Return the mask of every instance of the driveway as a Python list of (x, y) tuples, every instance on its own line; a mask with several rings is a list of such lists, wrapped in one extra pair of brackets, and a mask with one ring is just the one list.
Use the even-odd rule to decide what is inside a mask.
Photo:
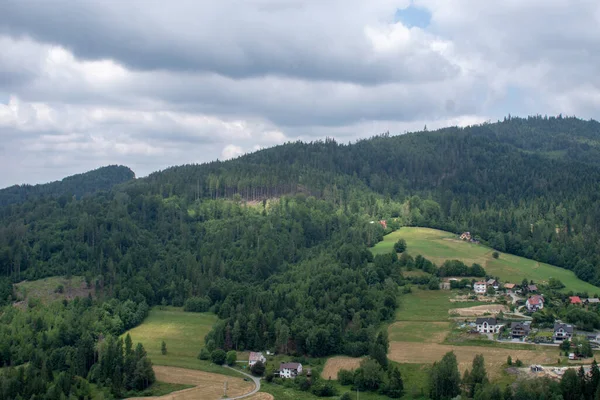
[(249, 374), (230, 367), (229, 366), (225, 366), (223, 367), (231, 369), (239, 373), (244, 375), (249, 378), (254, 382), (255, 386), (254, 390), (250, 392), (240, 396), (234, 397), (225, 398), (224, 400), (233, 400), (242, 399), (251, 396), (255, 394), (259, 391), (261, 386), (260, 380), (261, 379)]

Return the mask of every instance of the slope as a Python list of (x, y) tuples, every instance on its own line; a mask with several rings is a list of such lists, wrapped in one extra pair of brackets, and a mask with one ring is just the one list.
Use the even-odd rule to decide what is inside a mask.
[(111, 165), (111, 166), (102, 167), (88, 172), (67, 177), (59, 181), (44, 184), (32, 185), (16, 185), (0, 190), (0, 206), (3, 206), (31, 201), (44, 197), (55, 198), (63, 197), (65, 203), (68, 197), (74, 196), (78, 198), (85, 196), (91, 195), (99, 191), (109, 190), (115, 185), (126, 182), (134, 178), (135, 174), (128, 168), (124, 166)]
[(497, 276), (503, 281), (507, 282), (520, 283), (523, 279), (532, 280), (541, 283), (547, 283), (548, 279), (552, 277), (558, 279), (565, 285), (564, 292), (571, 291), (578, 293), (600, 294), (600, 288), (578, 279), (572, 271), (521, 257), (503, 253), (496, 260), (492, 255), (494, 250), (484, 245), (469, 243), (459, 240), (456, 235), (449, 232), (426, 228), (405, 227), (385, 236), (383, 241), (374, 246), (371, 251), (375, 254), (380, 254), (392, 251), (394, 242), (403, 237), (407, 243), (407, 252), (414, 257), (420, 254), (438, 265), (442, 264), (445, 260), (458, 259), (468, 264), (477, 263), (483, 266), (488, 274), (492, 276)]

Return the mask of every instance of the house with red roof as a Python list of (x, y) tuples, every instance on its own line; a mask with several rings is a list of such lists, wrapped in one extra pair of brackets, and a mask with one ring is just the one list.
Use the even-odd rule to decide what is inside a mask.
[(581, 305), (582, 303), (582, 301), (579, 296), (569, 296), (570, 304), (576, 304)]
[(540, 295), (533, 295), (527, 299), (526, 304), (528, 311), (533, 312), (543, 309), (544, 305), (544, 298)]

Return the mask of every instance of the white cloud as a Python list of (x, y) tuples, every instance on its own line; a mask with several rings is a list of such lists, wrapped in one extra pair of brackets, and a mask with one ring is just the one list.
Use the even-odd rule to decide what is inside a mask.
[(243, 154), (244, 154), (244, 150), (239, 146), (231, 144), (229, 144), (223, 148), (223, 150), (221, 154), (221, 159), (226, 160), (237, 157)]

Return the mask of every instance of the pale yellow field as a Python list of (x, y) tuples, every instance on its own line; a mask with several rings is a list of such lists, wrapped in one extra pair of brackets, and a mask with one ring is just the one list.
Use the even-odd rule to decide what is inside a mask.
[(222, 398), (224, 393), (224, 385), (227, 381), (227, 396), (232, 397), (240, 396), (253, 390), (255, 383), (245, 381), (241, 378), (237, 378), (223, 375), (188, 369), (174, 367), (158, 366), (153, 366), (157, 381), (169, 383), (196, 385), (196, 387), (179, 391), (166, 395), (158, 397), (149, 397), (131, 398), (128, 400), (141, 400), (145, 399), (162, 400), (217, 400)]
[(353, 370), (358, 368), (362, 359), (363, 358), (357, 358), (341, 356), (337, 356), (328, 359), (321, 374), (321, 378), (328, 379), (337, 380), (337, 375), (340, 369)]
[(507, 307), (503, 305), (493, 304), (488, 305), (483, 305), (471, 307), (450, 309), (449, 312), (450, 315), (458, 315), (462, 317), (469, 317), (482, 316), (487, 313), (490, 314), (498, 314), (501, 310), (504, 314), (509, 311)]

